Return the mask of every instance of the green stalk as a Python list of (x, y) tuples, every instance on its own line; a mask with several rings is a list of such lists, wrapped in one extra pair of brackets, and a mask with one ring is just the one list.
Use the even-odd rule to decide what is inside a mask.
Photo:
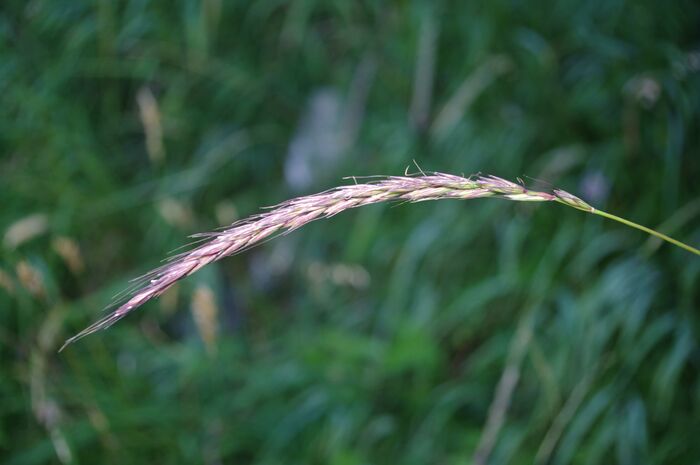
[(686, 250), (699, 256), (700, 256), (700, 250), (670, 237), (664, 234), (644, 226), (606, 212), (600, 210), (594, 209), (591, 213), (610, 219), (645, 232), (649, 234)]
[(658, 238), (699, 256), (700, 256), (700, 250), (682, 242), (672, 238), (662, 233), (620, 217), (592, 207), (586, 206), (589, 208), (576, 206), (557, 199), (559, 202), (571, 207), (609, 219), (642, 231), (650, 235)]

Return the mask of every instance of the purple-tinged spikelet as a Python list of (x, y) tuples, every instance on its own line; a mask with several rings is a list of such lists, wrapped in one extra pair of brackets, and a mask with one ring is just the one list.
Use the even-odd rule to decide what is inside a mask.
[(135, 280), (135, 290), (117, 304), (114, 311), (66, 341), (63, 347), (83, 337), (110, 326), (151, 299), (161, 295), (178, 281), (194, 273), (203, 267), (224, 257), (242, 252), (276, 236), (293, 231), (312, 221), (333, 216), (348, 209), (389, 201), (417, 202), (446, 199), (471, 199), (483, 197), (499, 197), (516, 201), (555, 201), (580, 210), (606, 217), (652, 234), (698, 255), (698, 250), (650, 229), (596, 209), (572, 194), (555, 188), (552, 193), (529, 190), (522, 185), (494, 176), (476, 176), (464, 177), (440, 173), (424, 173), (419, 176), (394, 176), (374, 178), (369, 182), (353, 184), (337, 187), (320, 193), (288, 200), (261, 213), (237, 222), (222, 230), (193, 236), (202, 239), (203, 243), (190, 250), (173, 257), (164, 265)]

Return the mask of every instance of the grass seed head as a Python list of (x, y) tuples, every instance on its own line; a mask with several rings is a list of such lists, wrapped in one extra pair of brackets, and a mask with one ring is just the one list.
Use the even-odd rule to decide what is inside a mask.
[(329, 218), (345, 210), (388, 201), (417, 202), (446, 199), (471, 199), (485, 197), (499, 197), (514, 201), (540, 202), (555, 201), (580, 210), (606, 217), (644, 231), (700, 255), (700, 251), (647, 228), (595, 209), (579, 198), (567, 192), (557, 189), (550, 192), (532, 191), (522, 185), (494, 176), (475, 176), (465, 177), (441, 173), (423, 173), (419, 175), (372, 177), (365, 183), (358, 183), (342, 186), (315, 194), (291, 199), (269, 208), (264, 212), (233, 223), (229, 227), (219, 231), (194, 235), (205, 241), (190, 250), (173, 257), (164, 265), (135, 280), (135, 290), (124, 299), (117, 303), (114, 311), (66, 341), (63, 347), (83, 337), (110, 326), (151, 299), (161, 295), (176, 283), (205, 266), (224, 257), (242, 252), (279, 235), (288, 233), (318, 219)]

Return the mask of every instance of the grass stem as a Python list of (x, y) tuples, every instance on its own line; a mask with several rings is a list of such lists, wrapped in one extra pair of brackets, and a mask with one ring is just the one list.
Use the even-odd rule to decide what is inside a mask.
[(594, 209), (589, 212), (605, 218), (613, 220), (639, 230), (684, 249), (696, 255), (700, 256), (700, 250), (697, 249), (689, 245), (672, 238), (660, 232), (617, 216), (601, 210)]

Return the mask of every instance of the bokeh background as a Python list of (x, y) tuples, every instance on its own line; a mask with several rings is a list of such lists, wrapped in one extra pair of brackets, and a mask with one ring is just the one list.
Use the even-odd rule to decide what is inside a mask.
[(283, 200), (348, 182), (343, 175), (402, 174), (407, 166), (459, 174), (490, 173), (545, 189), (555, 185), (580, 195), (593, 204), (700, 246), (700, 6), (695, 1), (313, 1), (143, 1), (3, 0), (0, 12), (0, 460), (4, 464), (407, 464), (685, 464), (700, 461), (700, 259), (619, 225), (557, 205), (526, 205), (489, 199), (364, 207), (321, 222), (205, 269), (110, 329), (56, 353), (64, 340), (96, 319), (114, 295), (197, 232), (213, 229)]

